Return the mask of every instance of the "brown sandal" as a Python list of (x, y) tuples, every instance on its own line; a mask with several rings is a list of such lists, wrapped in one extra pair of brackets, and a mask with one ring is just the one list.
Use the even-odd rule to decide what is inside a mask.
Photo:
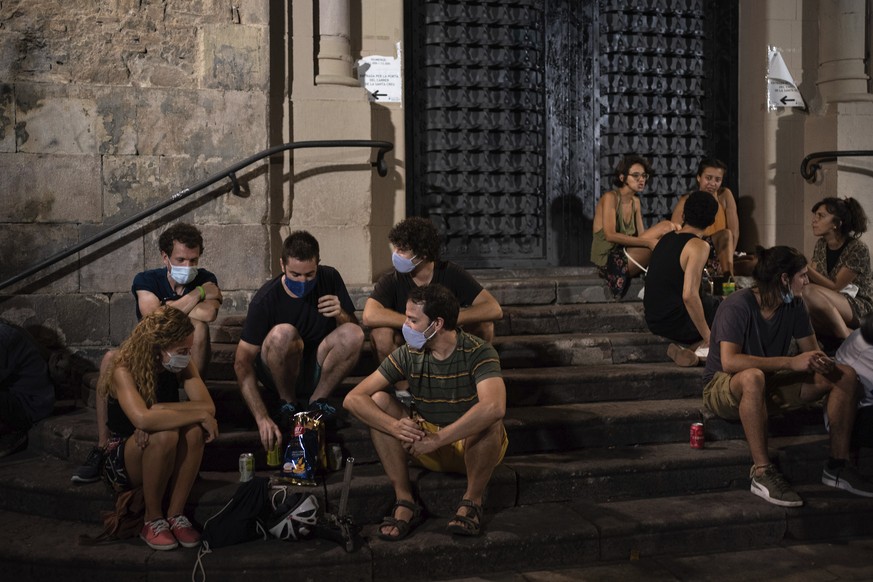
[[(477, 536), (481, 534), (482, 512), (482, 507), (470, 500), (466, 499), (462, 499), (458, 506), (458, 510), (452, 521), (460, 523), (449, 524), (447, 527), (448, 532), (455, 535), (468, 536)], [(460, 514), (459, 511), (462, 507), (466, 507), (471, 510), (465, 515)]]
[[(383, 540), (392, 542), (401, 540), (405, 538), (423, 521), (422, 516), (422, 507), (410, 501), (398, 499), (392, 508), (390, 515), (384, 517), (378, 528), (378, 537)], [(397, 519), (394, 515), (398, 507), (402, 507), (410, 510), (414, 513), (409, 520)], [(385, 526), (394, 527), (398, 531), (397, 535), (391, 535), (387, 534), (382, 531)]]

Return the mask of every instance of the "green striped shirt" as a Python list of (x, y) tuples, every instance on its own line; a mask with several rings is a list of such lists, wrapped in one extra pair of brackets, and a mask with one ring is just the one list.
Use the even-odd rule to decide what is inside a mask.
[(409, 383), (409, 390), (415, 399), (417, 410), (424, 419), (434, 424), (445, 426), (454, 422), (478, 402), (477, 384), (486, 379), (501, 376), (500, 362), (496, 350), (484, 340), (465, 332), (459, 332), (455, 352), (445, 360), (441, 361), (434, 358), (430, 350), (421, 351), (411, 348), (406, 344), (397, 349), (384, 360), (378, 369), (391, 385), (406, 379)]

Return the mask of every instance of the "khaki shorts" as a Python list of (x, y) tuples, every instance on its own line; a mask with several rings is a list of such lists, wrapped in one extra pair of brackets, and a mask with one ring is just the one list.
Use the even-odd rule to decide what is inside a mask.
[[(466, 467), (464, 459), (465, 447), (465, 440), (459, 440), (442, 447), (430, 453), (412, 458), (413, 463), (435, 472), (448, 472), (466, 474)], [(501, 450), (497, 464), (503, 461), (508, 445), (508, 436), (504, 425), (502, 427)], [(440, 432), (440, 426), (419, 418), (418, 421), (423, 431), (430, 433)]]
[[(803, 384), (813, 384), (813, 376), (807, 372), (779, 371), (765, 374), (766, 398), (766, 404), (769, 416), (774, 416), (789, 411), (820, 406), (826, 396), (814, 401), (804, 401), (801, 397), (801, 391)], [(730, 382), (733, 375), (725, 372), (716, 372), (708, 384), (704, 387), (703, 394), (704, 405), (712, 412), (722, 418), (730, 420), (739, 420), (739, 402), (730, 389)]]

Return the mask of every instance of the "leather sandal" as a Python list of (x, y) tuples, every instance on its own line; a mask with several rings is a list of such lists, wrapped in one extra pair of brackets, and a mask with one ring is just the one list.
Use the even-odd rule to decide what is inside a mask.
[[(482, 514), (482, 507), (470, 500), (466, 499), (462, 499), (459, 504), (455, 515), (452, 521), (457, 523), (450, 523), (447, 527), (448, 532), (455, 535), (468, 536), (477, 536), (481, 534)], [(470, 509), (465, 516), (459, 512), (462, 507), (466, 507)]]
[[(410, 501), (397, 499), (393, 506), (390, 515), (385, 516), (378, 528), (378, 537), (383, 540), (392, 542), (401, 540), (409, 536), (416, 527), (423, 521), (422, 516), (423, 511), (422, 507)], [(413, 512), (412, 517), (408, 520), (398, 519), (394, 515), (398, 507), (406, 508)], [(382, 531), (386, 527), (393, 527), (397, 529), (397, 535), (393, 535), (387, 534)]]

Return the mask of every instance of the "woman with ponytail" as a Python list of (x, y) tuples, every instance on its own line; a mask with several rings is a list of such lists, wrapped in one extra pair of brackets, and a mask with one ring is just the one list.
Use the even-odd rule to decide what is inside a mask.
[(873, 311), (873, 280), (868, 246), (858, 239), (867, 229), (867, 217), (863, 209), (855, 199), (828, 197), (813, 205), (812, 231), (818, 237), (809, 270), (810, 283), (804, 294), (816, 332), (821, 335), (844, 339), (859, 326), (864, 316)]
[[(189, 317), (180, 310), (165, 305), (144, 317), (121, 346), (109, 370), (98, 387), (99, 396), (108, 398), (108, 424), (112, 436), (108, 450), (104, 474), (115, 490), (121, 492), (142, 486), (145, 509), (144, 524), (140, 537), (154, 550), (169, 550), (178, 546), (197, 547), (201, 536), (182, 513), (199, 470), (205, 444), (215, 439), (218, 433), (214, 404), (195, 366), (190, 360), (194, 328)], [(187, 402), (179, 402), (179, 388), (186, 390)], [(166, 514), (164, 510), (165, 496), (169, 499)]]

